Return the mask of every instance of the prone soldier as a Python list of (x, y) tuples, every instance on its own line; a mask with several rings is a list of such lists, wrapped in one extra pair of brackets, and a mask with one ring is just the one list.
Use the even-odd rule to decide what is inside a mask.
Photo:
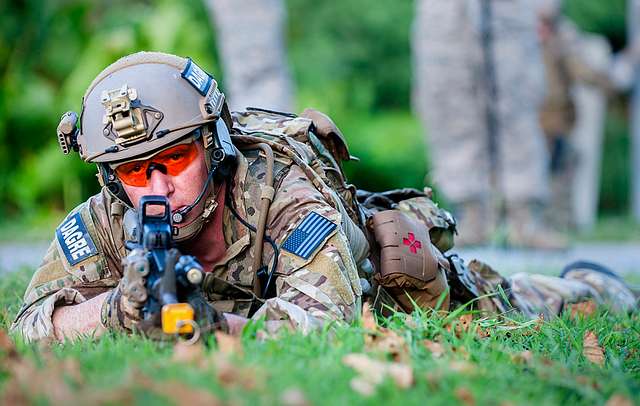
[[(12, 329), (27, 340), (75, 338), (84, 335), (98, 336), (109, 330), (151, 332), (156, 326), (143, 324), (143, 310), (149, 293), (144, 286), (149, 261), (126, 241), (136, 240), (139, 209), (146, 195), (166, 197), (171, 211), (173, 242), (180, 252), (197, 258), (205, 274), (199, 289), (194, 289), (195, 319), (200, 328), (218, 328), (237, 334), (249, 319), (264, 319), (269, 332), (285, 328), (309, 332), (329, 322), (348, 323), (357, 318), (363, 296), (381, 310), (387, 303), (402, 311), (411, 311), (415, 302), (420, 307), (449, 306), (485, 295), (478, 303), (481, 309), (504, 312), (514, 309), (535, 317), (538, 313), (557, 314), (565, 304), (590, 299), (627, 311), (635, 307), (635, 297), (625, 284), (612, 273), (587, 264), (576, 265), (559, 278), (520, 274), (507, 280), (476, 260), (467, 265), (455, 255), (446, 254), (452, 247), (455, 222), (449, 213), (434, 205), (427, 192), (406, 189), (379, 194), (359, 191), (345, 181), (341, 163), (351, 158), (344, 137), (329, 118), (315, 110), (305, 110), (301, 116), (256, 109), (231, 114), (214, 78), (189, 59), (156, 52), (140, 52), (120, 59), (100, 73), (86, 91), (78, 124), (76, 114), (65, 114), (57, 131), (63, 152), (77, 151), (85, 162), (96, 163), (102, 190), (72, 211), (56, 230), (55, 236), (42, 263), (33, 276)], [(503, 289), (507, 297), (493, 294)]]

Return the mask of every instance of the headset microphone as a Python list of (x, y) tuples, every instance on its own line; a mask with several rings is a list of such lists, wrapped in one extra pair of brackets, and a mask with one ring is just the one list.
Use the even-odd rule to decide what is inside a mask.
[(186, 219), (186, 215), (196, 206), (197, 206), (204, 196), (212, 179), (215, 172), (215, 168), (212, 168), (209, 172), (209, 174), (206, 182), (205, 182), (201, 191), (193, 203), (177, 211), (172, 214), (172, 220), (174, 224), (180, 224)]

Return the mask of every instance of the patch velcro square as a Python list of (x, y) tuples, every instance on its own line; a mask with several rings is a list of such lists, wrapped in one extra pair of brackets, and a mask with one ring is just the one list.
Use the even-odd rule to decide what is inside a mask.
[(181, 76), (191, 84), (202, 96), (206, 96), (210, 86), (211, 86), (212, 80), (211, 76), (196, 64), (189, 58), (187, 64), (181, 74)]
[(92, 256), (97, 254), (97, 250), (81, 217), (80, 213), (75, 213), (56, 229), (56, 236), (67, 260), (72, 266)]
[(315, 212), (310, 212), (289, 236), (282, 245), (281, 248), (307, 260), (311, 254), (323, 243), (324, 239), (332, 233), (337, 227), (337, 225), (323, 216)]

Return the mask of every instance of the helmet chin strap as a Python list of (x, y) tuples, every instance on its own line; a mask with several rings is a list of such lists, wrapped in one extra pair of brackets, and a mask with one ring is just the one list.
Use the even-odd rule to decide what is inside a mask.
[(218, 205), (216, 200), (218, 192), (217, 190), (208, 197), (198, 216), (190, 223), (182, 227), (175, 226), (175, 224), (180, 224), (185, 221), (187, 214), (196, 208), (205, 195), (210, 185), (213, 189), (213, 178), (216, 168), (209, 169), (208, 177), (201, 191), (193, 203), (186, 207), (173, 213), (172, 216), (172, 221), (174, 224), (172, 228), (173, 239), (177, 242), (182, 242), (194, 237), (200, 232), (204, 225), (208, 222)]

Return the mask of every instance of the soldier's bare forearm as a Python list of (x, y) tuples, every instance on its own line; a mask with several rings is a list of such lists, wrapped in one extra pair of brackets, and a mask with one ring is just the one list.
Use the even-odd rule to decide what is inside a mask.
[(223, 317), (224, 317), (228, 327), (228, 334), (239, 336), (241, 333), (248, 320), (247, 318), (230, 313), (223, 313)]
[(52, 316), (52, 322), (56, 339), (63, 341), (67, 339), (74, 339), (81, 336), (91, 335), (97, 337), (101, 335), (106, 331), (100, 321), (102, 305), (108, 293), (108, 291), (89, 300), (75, 305), (58, 307), (54, 312)]
[[(223, 313), (228, 329), (228, 334), (236, 336), (240, 336), (245, 326), (249, 321), (251, 319), (230, 313)], [(275, 331), (279, 328), (283, 321), (275, 320), (265, 320), (265, 327), (267, 331)]]

